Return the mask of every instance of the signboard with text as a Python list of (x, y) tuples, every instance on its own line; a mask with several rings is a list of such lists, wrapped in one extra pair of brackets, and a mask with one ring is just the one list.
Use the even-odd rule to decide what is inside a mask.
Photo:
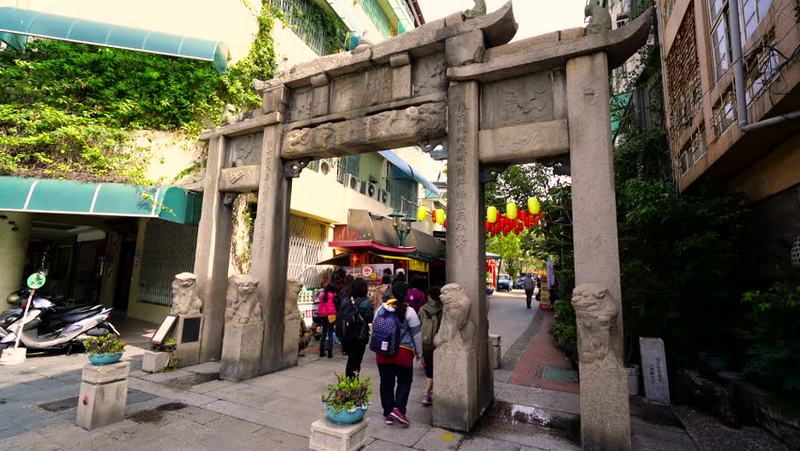
[(666, 360), (663, 339), (657, 338), (639, 337), (640, 350), (642, 363), (642, 375), (644, 383), (645, 393), (648, 402), (664, 405), (670, 405), (669, 385), (667, 371)]

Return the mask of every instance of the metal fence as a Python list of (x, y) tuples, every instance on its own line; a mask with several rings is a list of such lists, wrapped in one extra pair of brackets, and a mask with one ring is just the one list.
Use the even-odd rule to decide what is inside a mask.
[(141, 302), (169, 306), (172, 302), (172, 292), (171, 285), (176, 274), (193, 271), (198, 228), (155, 219), (147, 222), (141, 261), (140, 279), (137, 298)]
[(327, 267), (315, 265), (322, 259), (322, 252), (326, 245), (328, 225), (305, 218), (294, 216), (290, 217), (290, 236), (287, 274), (289, 278), (300, 278), (305, 288), (314, 288), (321, 287)]

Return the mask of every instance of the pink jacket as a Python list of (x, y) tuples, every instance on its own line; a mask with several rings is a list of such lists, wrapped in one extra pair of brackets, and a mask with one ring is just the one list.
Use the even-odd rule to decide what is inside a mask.
[[(318, 311), (318, 316), (323, 317), (336, 314), (335, 303), (335, 294), (328, 292), (321, 292), (318, 298), (319, 302)], [(327, 293), (327, 299), (325, 298)]]

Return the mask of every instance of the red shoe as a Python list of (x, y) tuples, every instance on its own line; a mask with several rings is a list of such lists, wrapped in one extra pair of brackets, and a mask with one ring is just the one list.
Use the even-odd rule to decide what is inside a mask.
[(394, 423), (394, 421), (391, 415), (389, 415), (385, 417), (385, 424), (388, 425), (393, 425)]
[(396, 408), (390, 413), (391, 417), (399, 422), (403, 425), (407, 427), (410, 426), (410, 422), (406, 416)]

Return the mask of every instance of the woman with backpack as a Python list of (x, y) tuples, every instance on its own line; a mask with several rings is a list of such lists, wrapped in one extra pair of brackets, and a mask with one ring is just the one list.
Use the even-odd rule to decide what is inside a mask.
[(367, 296), (368, 288), (366, 281), (361, 278), (356, 278), (351, 285), (349, 298), (342, 299), (337, 317), (337, 327), (341, 330), (340, 339), (348, 357), (346, 367), (346, 376), (351, 377), (360, 372), (363, 357), (370, 333), (369, 326), (372, 322), (374, 311), (372, 304)]
[(427, 298), (427, 303), (421, 308), (419, 313), (422, 325), (422, 336), (423, 362), (426, 379), (426, 390), (422, 400), (423, 406), (430, 406), (432, 402), (433, 374), (433, 362), (434, 346), (433, 341), (434, 337), (438, 332), (442, 317), (442, 304), (440, 298), (441, 291), (439, 287), (434, 286), (429, 288)]
[(404, 302), (409, 286), (400, 280), (392, 285), (392, 298), (381, 305), (378, 309), (373, 320), (373, 332), (369, 348), (375, 352), (380, 378), (380, 396), (386, 425), (391, 425), (397, 421), (408, 427), (411, 423), (406, 416), (406, 408), (413, 379), (413, 364), (415, 357), (419, 360), (422, 350), (422, 341), (421, 326), (417, 313)]
[(318, 308), (318, 316), (322, 325), (322, 333), (320, 339), (320, 347), (319, 356), (324, 358), (326, 348), (328, 358), (332, 358), (333, 340), (333, 336), (335, 328), (336, 314), (336, 309), (335, 300), (336, 298), (334, 285), (328, 284), (318, 298), (319, 303)]

